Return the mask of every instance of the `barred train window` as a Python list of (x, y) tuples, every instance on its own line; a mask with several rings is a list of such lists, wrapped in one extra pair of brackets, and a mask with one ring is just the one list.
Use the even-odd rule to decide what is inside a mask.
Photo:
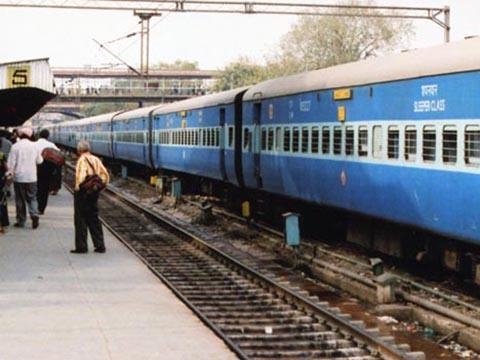
[(302, 127), (302, 133), (301, 138), (302, 136), (301, 148), (301, 152), (303, 153), (307, 153), (309, 149), (309, 131), (308, 127)]
[(417, 131), (415, 127), (416, 126), (406, 126), (405, 129), (405, 160), (410, 161), (415, 161), (416, 159), (417, 147)]
[(342, 136), (342, 128), (338, 127), (334, 127), (333, 136), (334, 137), (333, 150), (334, 154), (341, 154)]
[(382, 126), (376, 125), (377, 126), (373, 126), (372, 130), (373, 136), (373, 140), (372, 144), (373, 148), (372, 149), (372, 153), (374, 158), (382, 158), (383, 148), (383, 141)]
[(319, 129), (317, 126), (313, 126), (315, 127), (312, 127), (311, 147), (311, 152), (314, 153), (318, 153), (319, 151)]
[(268, 129), (268, 138), (267, 149), (268, 151), (272, 151), (274, 147), (274, 129), (275, 128), (271, 127), (269, 128)]
[(233, 148), (234, 136), (234, 128), (235, 127), (232, 126), (228, 127), (228, 146), (231, 148)]
[(390, 126), (388, 129), (388, 135), (387, 154), (389, 159), (398, 159), (399, 157), (399, 130), (397, 126)]
[(299, 150), (299, 128), (297, 127), (293, 127), (292, 136), (292, 152), (298, 152)]
[(345, 149), (345, 154), (348, 155), (353, 155), (354, 151), (354, 131), (353, 127), (347, 127), (346, 130)]
[(194, 145), (198, 146), (199, 144), (199, 131), (197, 128), (194, 132)]
[(248, 128), (246, 128), (244, 129), (243, 138), (243, 148), (248, 151), (250, 148), (250, 132)]
[(451, 164), (456, 163), (457, 159), (457, 130), (455, 126), (445, 126), (443, 129), (443, 139), (442, 144), (443, 149), (442, 154), (443, 162)]
[(266, 128), (262, 128), (261, 131), (261, 150), (263, 150), (263, 151), (267, 149), (267, 130)]
[(361, 157), (368, 156), (368, 128), (365, 126), (361, 126), (360, 128), (359, 126), (358, 151), (358, 155)]
[(283, 147), (285, 152), (289, 152), (290, 150), (290, 129), (289, 127), (285, 127), (284, 129), (284, 133), (283, 140), (284, 147)]
[(423, 131), (423, 160), (426, 161), (435, 161), (436, 155), (436, 131), (434, 126), (424, 126)]
[(277, 127), (275, 130), (275, 149), (276, 151), (280, 151), (281, 149), (281, 140), (282, 136), (281, 127)]
[(219, 147), (220, 133), (220, 132), (219, 128), (215, 128), (214, 131), (215, 129), (215, 144), (213, 144), (217, 147)]
[(324, 154), (328, 154), (330, 151), (330, 128), (328, 127), (323, 127), (322, 130), (322, 153)]
[(468, 165), (480, 166), (480, 126), (470, 125), (465, 127), (465, 151), (464, 155), (465, 159), (465, 163)]

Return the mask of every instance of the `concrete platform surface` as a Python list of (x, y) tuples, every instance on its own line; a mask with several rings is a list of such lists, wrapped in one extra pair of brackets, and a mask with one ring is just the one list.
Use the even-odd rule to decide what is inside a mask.
[[(70, 254), (69, 250), (73, 247), (73, 207), (72, 196), (64, 190), (51, 198), (45, 215), (41, 217), (39, 230), (31, 230), (30, 226), (24, 229), (8, 228), (7, 234), (0, 236), (0, 359), (151, 359), (235, 359), (234, 354), (129, 251), (109, 233), (105, 230), (107, 254)], [(10, 211), (10, 221), (14, 223), (14, 207)]]

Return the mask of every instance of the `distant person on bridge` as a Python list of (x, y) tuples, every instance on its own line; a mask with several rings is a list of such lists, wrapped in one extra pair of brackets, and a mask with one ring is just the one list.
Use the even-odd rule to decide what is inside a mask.
[(25, 227), (26, 217), (26, 204), (28, 205), (28, 209), (32, 222), (33, 230), (39, 226), (39, 219), (37, 197), (37, 165), (43, 162), (43, 159), (39, 152), (35, 143), (31, 139), (33, 135), (33, 130), (29, 127), (24, 127), (17, 130), (17, 135), (19, 139), (11, 148), (7, 163), (8, 174), (13, 176), (15, 196), (16, 212), (17, 222), (13, 225), (16, 227)]
[[(61, 177), (61, 168), (56, 164), (44, 157), (44, 161), (37, 166), (38, 188), (38, 210), (40, 215), (43, 215), (47, 206), (49, 193), (57, 181), (55, 177), (58, 172)], [(39, 132), (39, 138), (36, 143), (40, 155), (47, 148), (59, 151), (58, 147), (53, 143), (47, 140), (50, 134), (48, 129), (44, 129)]]
[(74, 200), (75, 247), (70, 253), (88, 253), (87, 234), (87, 227), (89, 231), (95, 248), (95, 252), (102, 253), (106, 252), (104, 241), (102, 226), (98, 217), (98, 202), (99, 192), (87, 193), (83, 186), (88, 178), (95, 175), (99, 176), (104, 185), (108, 184), (110, 178), (108, 172), (99, 158), (90, 153), (90, 145), (86, 140), (80, 140), (77, 145), (77, 153), (79, 157), (76, 166), (76, 170)]

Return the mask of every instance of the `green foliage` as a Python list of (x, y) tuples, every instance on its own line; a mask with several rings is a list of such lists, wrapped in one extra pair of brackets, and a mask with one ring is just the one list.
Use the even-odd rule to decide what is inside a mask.
[[(277, 48), (266, 58), (265, 65), (260, 65), (246, 58), (242, 58), (227, 65), (222, 76), (215, 84), (213, 90), (219, 91), (259, 82), (268, 79), (364, 59), (399, 48), (409, 39), (413, 32), (411, 22), (403, 19), (395, 19), (375, 17), (377, 10), (361, 9), (349, 9), (331, 10), (332, 16), (301, 16), (288, 33), (283, 36)], [(346, 5), (374, 5), (373, 1), (360, 3), (356, 0), (347, 0), (339, 3)], [(337, 15), (359, 15), (354, 17)]]
[(213, 87), (213, 91), (223, 91), (243, 86), (254, 84), (265, 79), (266, 77), (266, 73), (265, 68), (261, 65), (257, 64), (248, 58), (246, 57), (240, 57), (237, 61), (233, 62), (226, 66), (222, 72), (222, 76), (216, 81)]
[(198, 62), (178, 59), (173, 63), (159, 62), (151, 67), (153, 68), (151, 69), (164, 70), (197, 70), (199, 69)]

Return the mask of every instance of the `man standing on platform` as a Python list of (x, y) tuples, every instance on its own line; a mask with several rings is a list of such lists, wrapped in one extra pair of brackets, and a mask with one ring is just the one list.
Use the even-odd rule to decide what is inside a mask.
[(86, 193), (82, 189), (82, 185), (88, 176), (96, 175), (100, 177), (104, 185), (108, 184), (110, 178), (108, 172), (99, 158), (90, 153), (90, 145), (86, 140), (80, 140), (77, 145), (77, 153), (79, 157), (76, 166), (76, 170), (74, 200), (75, 247), (70, 253), (88, 253), (87, 236), (87, 227), (89, 231), (95, 248), (94, 252), (101, 253), (105, 253), (105, 247), (102, 226), (98, 217), (98, 202), (99, 192)]
[(31, 139), (33, 135), (33, 130), (29, 127), (24, 127), (17, 130), (17, 135), (19, 139), (12, 147), (8, 158), (7, 165), (8, 173), (13, 176), (15, 196), (16, 212), (17, 222), (13, 225), (16, 227), (24, 227), (26, 220), (26, 203), (28, 206), (29, 214), (32, 220), (32, 226), (34, 230), (39, 227), (39, 219), (37, 197), (37, 165), (42, 163), (43, 159), (35, 143)]
[[(55, 171), (62, 171), (57, 169), (58, 167), (53, 163), (45, 159), (37, 168), (38, 172), (37, 171), (38, 182), (37, 180), (38, 188), (38, 210), (40, 215), (43, 215), (47, 205), (51, 184), (55, 181), (54, 176)], [(48, 140), (49, 134), (49, 130), (44, 129), (39, 132), (39, 138), (36, 143), (39, 153), (42, 154), (42, 151), (47, 148), (52, 148), (59, 151), (58, 147), (53, 143)]]

